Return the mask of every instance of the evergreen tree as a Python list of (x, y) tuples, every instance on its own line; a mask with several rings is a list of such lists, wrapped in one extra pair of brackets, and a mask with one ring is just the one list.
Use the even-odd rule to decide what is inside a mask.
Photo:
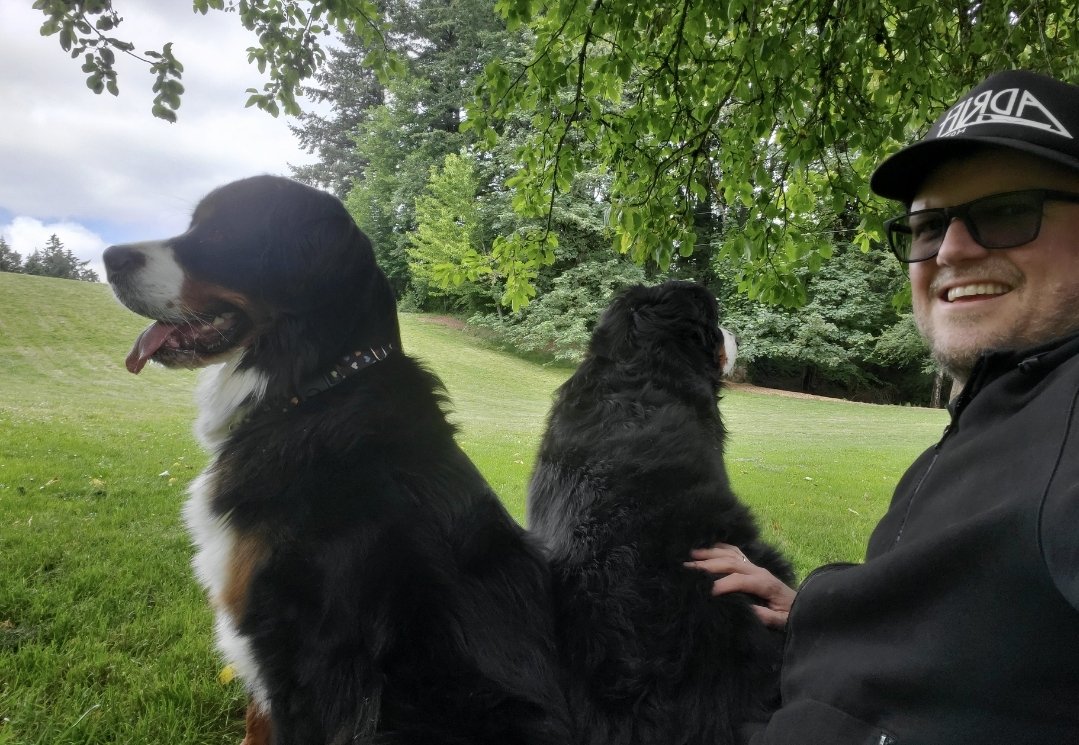
[[(356, 144), (339, 169), (354, 173), (346, 204), (362, 229), (370, 236), (380, 263), (399, 297), (409, 295), (412, 302), (426, 303), (430, 284), (425, 280), (414, 286), (409, 264), (410, 235), (417, 229), (416, 202), (425, 192), (432, 169), (441, 167), (446, 156), (474, 150), (476, 135), (462, 131), (462, 117), (478, 76), (495, 54), (503, 54), (514, 45), (489, 0), (462, 0), (452, 3), (435, 0), (389, 0), (385, 13), (394, 20), (394, 32), (385, 42), (408, 62), (408, 74), (391, 80), (377, 106), (375, 97), (367, 97), (364, 104), (335, 110), (332, 131), (350, 133)], [(328, 61), (327, 77), (356, 78), (347, 56)], [(489, 174), (481, 171), (476, 196), (481, 197), (500, 186), (484, 180)], [(304, 125), (312, 139), (317, 135), (310, 121)]]
[(67, 250), (56, 234), (52, 234), (44, 248), (34, 251), (27, 257), (24, 267), (24, 272), (28, 274), (93, 282), (99, 281), (97, 273), (87, 267), (89, 260), (81, 261), (68, 249)]
[(4, 238), (0, 236), (0, 271), (7, 272), (19, 273), (23, 271), (23, 266), (22, 257), (10, 247)]
[(303, 91), (308, 98), (320, 104), (331, 104), (331, 109), (325, 115), (306, 111), (299, 115), (299, 126), (289, 125), (306, 152), (318, 154), (318, 161), (313, 164), (292, 168), (294, 177), (307, 183), (328, 188), (343, 199), (362, 177), (367, 161), (357, 150), (355, 141), (359, 126), (369, 118), (371, 111), (385, 103), (386, 90), (366, 61), (368, 51), (363, 40), (353, 32), (342, 35), (342, 47), (329, 49), (327, 64), (315, 75), (316, 85), (304, 87)]

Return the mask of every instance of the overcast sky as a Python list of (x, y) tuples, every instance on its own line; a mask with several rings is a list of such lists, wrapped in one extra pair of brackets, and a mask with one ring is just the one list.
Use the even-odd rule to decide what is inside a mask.
[(186, 89), (176, 125), (151, 116), (153, 77), (143, 63), (118, 58), (120, 96), (94, 95), (86, 86), (80, 63), (61, 50), (57, 37), (40, 37), (43, 14), (31, 8), (31, 0), (0, 0), (0, 235), (24, 258), (54, 234), (104, 279), (99, 255), (110, 244), (170, 236), (183, 231), (195, 202), (210, 189), (232, 180), (261, 173), (290, 175), (289, 165), (311, 162), (316, 158), (302, 151), (288, 127), (289, 120), (244, 107), (247, 88), (261, 88), (264, 81), (255, 67), (247, 63), (245, 51), (255, 40), (234, 15), (214, 11), (203, 17), (193, 12), (189, 0), (113, 0), (125, 22), (112, 34), (135, 43), (136, 51), (159, 50), (167, 40), (184, 66), (182, 81)]

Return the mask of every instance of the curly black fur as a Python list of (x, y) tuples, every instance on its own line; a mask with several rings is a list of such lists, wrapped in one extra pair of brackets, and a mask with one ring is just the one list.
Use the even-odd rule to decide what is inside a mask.
[(616, 299), (597, 325), (584, 363), (557, 392), (529, 489), (529, 525), (547, 545), (555, 579), (558, 631), (577, 743), (591, 745), (721, 745), (733, 742), (738, 724), (761, 716), (775, 703), (782, 638), (759, 623), (745, 596), (711, 597), (708, 576), (683, 566), (691, 549), (723, 542), (739, 546), (751, 560), (789, 582), (792, 568), (775, 550), (761, 541), (753, 517), (731, 491), (723, 459), (724, 430), (717, 407), (722, 343), (715, 300), (703, 287), (687, 282), (669, 282), (656, 287), (635, 287)]

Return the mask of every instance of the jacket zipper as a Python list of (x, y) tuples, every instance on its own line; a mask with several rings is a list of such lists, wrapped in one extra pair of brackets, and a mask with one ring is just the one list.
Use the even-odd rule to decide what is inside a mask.
[[(931, 472), (938, 458), (944, 442), (949, 435), (953, 428), (952, 422), (945, 426), (941, 437), (934, 447), (933, 456), (925, 470), (919, 479), (912, 492), (904, 515), (896, 534), (893, 544), (893, 548), (899, 544), (911, 513), (912, 508), (925, 481)], [(958, 409), (956, 415), (958, 417)], [(952, 421), (954, 424), (955, 418)]]

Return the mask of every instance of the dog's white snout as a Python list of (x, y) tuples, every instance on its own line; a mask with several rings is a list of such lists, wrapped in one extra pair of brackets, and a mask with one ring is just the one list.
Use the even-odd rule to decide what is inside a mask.
[(185, 275), (183, 270), (176, 261), (171, 246), (165, 241), (151, 241), (111, 246), (103, 254), (107, 278), (119, 300), (130, 309), (137, 313), (160, 320), (170, 320), (178, 314)]
[(723, 338), (723, 347), (720, 360), (721, 371), (724, 376), (730, 375), (734, 368), (737, 355), (737, 344), (734, 334), (725, 328), (719, 327)]

